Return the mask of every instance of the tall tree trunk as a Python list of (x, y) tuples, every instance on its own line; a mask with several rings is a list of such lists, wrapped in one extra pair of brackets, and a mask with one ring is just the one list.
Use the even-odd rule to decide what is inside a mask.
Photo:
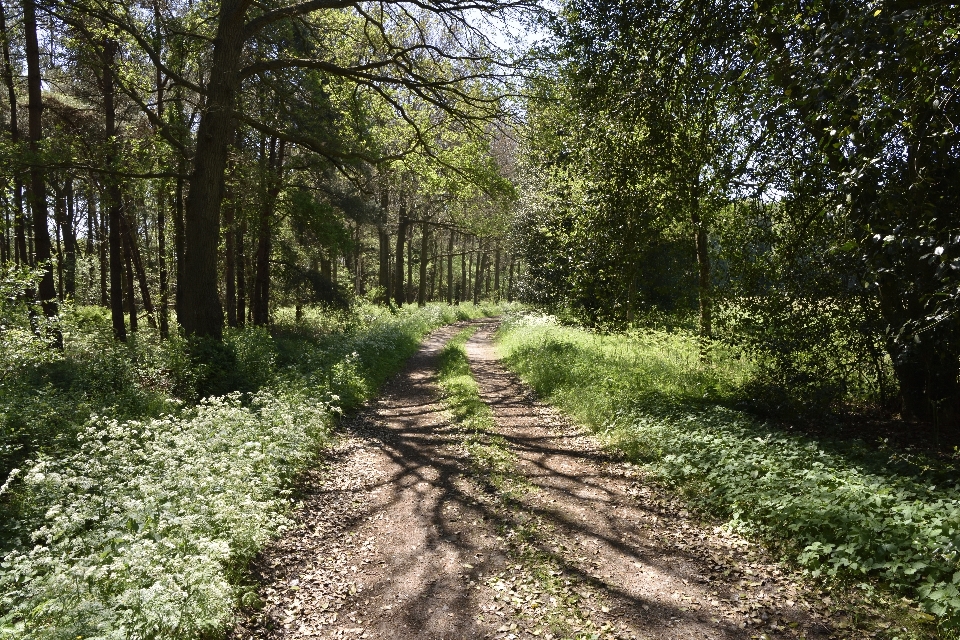
[(698, 270), (699, 318), (699, 331), (701, 342), (701, 356), (705, 358), (708, 342), (712, 337), (712, 320), (710, 262), (708, 244), (708, 237), (706, 227), (701, 218), (698, 203), (694, 203), (692, 210), (692, 221), (694, 230)]
[[(15, 88), (13, 71), (10, 52), (9, 31), (6, 24), (5, 9), (4, 5), (0, 2), (0, 39), (2, 39), (3, 72), (4, 82), (7, 89), (10, 113), (10, 128), (11, 142), (14, 146), (19, 142), (18, 103)], [(18, 173), (14, 173), (13, 179), (14, 201), (15, 208), (13, 215), (14, 242), (13, 249), (14, 259), (17, 265), (28, 262), (26, 245), (22, 176)]]
[(15, 176), (15, 193), (16, 207), (14, 215), (14, 245), (15, 261), (17, 265), (29, 263), (26, 239), (26, 221), (22, 182), (20, 181), (19, 176)]
[(3, 191), (3, 209), (4, 209), (2, 230), (0, 228), (0, 262), (5, 264), (10, 260), (9, 241), (9, 232), (11, 228), (11, 218), (10, 216), (11, 206), (6, 196), (6, 184), (0, 184)]
[(419, 274), (419, 278), (417, 294), (417, 303), (420, 308), (426, 305), (426, 295), (429, 249), (429, 223), (423, 222), (421, 226), (421, 235)]
[[(57, 317), (58, 307), (51, 263), (51, 243), (49, 234), (46, 195), (46, 185), (41, 167), (33, 166), (30, 171), (31, 187), (30, 191), (33, 226), (35, 260), (38, 265), (42, 265), (43, 275), (39, 284), (39, 296), (44, 314), (49, 320)], [(27, 68), (28, 100), (28, 141), (30, 151), (39, 155), (42, 136), (42, 85), (39, 61), (39, 47), (37, 37), (36, 9), (34, 0), (24, 0), (23, 7), (24, 11), (25, 49)], [(56, 348), (63, 348), (62, 333), (56, 328), (50, 330), (49, 337)]]
[(507, 288), (507, 301), (511, 303), (513, 298), (514, 282), (514, 273), (515, 263), (514, 258), (511, 254), (510, 258), (509, 271), (509, 276)]
[(237, 317), (236, 294), (236, 262), (235, 215), (236, 208), (235, 197), (232, 193), (228, 195), (229, 200), (224, 210), (225, 250), (225, 275), (224, 273), (228, 325), (235, 328), (238, 324)]
[(159, 334), (161, 339), (169, 338), (169, 288), (166, 249), (166, 200), (167, 196), (166, 189), (167, 184), (165, 180), (161, 180), (158, 185), (157, 202), (157, 213), (158, 269), (160, 294), (159, 309)]
[(55, 186), (54, 191), (54, 223), (56, 250), (57, 276), (57, 289), (59, 302), (63, 302), (64, 298), (64, 255), (62, 237), (66, 206), (64, 192), (59, 186)]
[(237, 307), (236, 311), (237, 319), (237, 325), (241, 327), (245, 326), (246, 308), (246, 300), (245, 257), (244, 246), (246, 231), (246, 222), (244, 219), (240, 225), (236, 237), (236, 263), (237, 271), (236, 275)]
[(129, 316), (130, 320), (129, 326), (131, 334), (138, 332), (138, 320), (133, 269), (133, 264), (130, 239), (128, 235), (124, 233), (121, 237), (121, 241), (125, 271), (124, 276), (124, 285)]
[[(115, 338), (121, 341), (126, 341), (126, 330), (123, 305), (123, 286), (121, 224), (123, 201), (121, 189), (116, 176), (108, 175), (106, 191), (108, 212), (107, 221), (109, 232), (109, 242), (110, 302), (113, 330)], [(103, 43), (102, 89), (105, 118), (105, 126), (108, 143), (108, 166), (114, 167), (118, 164), (115, 97), (112, 71), (118, 47), (116, 42), (108, 38)]]
[(498, 242), (495, 249), (494, 276), (494, 288), (495, 300), (499, 302), (501, 297), (500, 286), (501, 256), (501, 250)]
[(107, 236), (105, 222), (102, 209), (97, 213), (97, 195), (92, 175), (88, 180), (88, 216), (92, 218), (92, 223), (96, 231), (97, 241), (100, 293), (100, 305), (105, 308), (109, 306), (107, 279), (109, 269), (107, 257)]
[(252, 305), (253, 311), (253, 325), (258, 326), (267, 325), (269, 318), (269, 257), (271, 249), (270, 216), (265, 212), (261, 212), (256, 258), (256, 274), (254, 286)]
[[(157, 245), (159, 288), (159, 335), (161, 339), (169, 338), (169, 289), (166, 248), (166, 225), (167, 183), (166, 179), (160, 179), (157, 184), (156, 202), (157, 206)], [(162, 121), (164, 117), (165, 98), (164, 93), (164, 82), (161, 70), (158, 66), (155, 70), (155, 81), (157, 98), (156, 113), (158, 120)], [(162, 34), (161, 29), (162, 19), (160, 3), (155, 0), (153, 4), (155, 23), (156, 27), (154, 49), (159, 53), (163, 50)]]
[(65, 188), (66, 192), (66, 207), (63, 230), (65, 255), (64, 274), (64, 294), (67, 299), (74, 299), (76, 292), (76, 257), (77, 251), (76, 208), (73, 176), (68, 176)]
[(130, 258), (141, 293), (141, 299), (151, 327), (156, 327), (154, 308), (144, 265), (137, 241), (137, 235), (127, 215), (121, 214), (121, 220), (126, 250)]
[(265, 203), (261, 215), (257, 254), (257, 265), (253, 304), (253, 321), (255, 325), (266, 326), (269, 322), (270, 270), (270, 256), (272, 244), (271, 229), (275, 206), (282, 186), (282, 175), (285, 146), (285, 142), (272, 137), (270, 144), (267, 177), (268, 183)]
[(378, 235), (379, 257), (379, 261), (378, 286), (382, 288), (382, 302), (388, 303), (391, 298), (390, 264), (389, 260), (390, 254), (389, 237), (388, 233), (383, 225), (378, 225), (377, 230)]
[(472, 249), (472, 237), (469, 241), (471, 249), (469, 252), (469, 263), (468, 260), (468, 238), (464, 235), (463, 242), (463, 252), (461, 256), (461, 285), (459, 301), (465, 301), (470, 299), (469, 292), (469, 279), (468, 275), (472, 270), (472, 262), (473, 258)]
[(190, 179), (190, 188), (185, 213), (185, 241), (184, 267), (190, 278), (177, 284), (183, 289), (183, 310), (179, 321), (187, 335), (208, 336), (222, 340), (223, 313), (218, 292), (218, 251), (220, 227), (220, 209), (229, 143), (234, 139), (236, 125), (233, 110), (240, 84), (238, 70), (244, 39), (245, 15), (251, 0), (221, 0), (217, 30), (209, 66), (209, 79), (206, 86), (206, 100), (197, 131), (193, 170)]
[(482, 284), (482, 277), (487, 257), (483, 241), (481, 240), (478, 247), (479, 253), (477, 263), (477, 267), (475, 275), (475, 280), (473, 288), (473, 302), (475, 305), (479, 303), (483, 282)]
[(447, 256), (447, 266), (448, 278), (446, 298), (449, 305), (453, 303), (454, 286), (453, 263), (453, 255), (455, 243), (455, 231), (451, 229), (448, 241)]
[(413, 246), (414, 226), (411, 224), (408, 228), (409, 237), (407, 239), (407, 255), (406, 259), (407, 279), (405, 294), (405, 302), (409, 303), (413, 301)]
[(179, 168), (174, 197), (173, 223), (174, 227), (174, 256), (176, 280), (175, 307), (179, 323), (179, 318), (183, 309), (183, 288), (182, 284), (185, 280), (184, 254), (185, 250), (184, 196), (185, 182), (182, 176), (186, 166), (181, 160)]
[(96, 230), (95, 205), (92, 199), (92, 193), (88, 190), (85, 200), (85, 207), (87, 228), (84, 254), (87, 260), (87, 278), (89, 287), (93, 289), (94, 283), (94, 268), (95, 236)]
[[(444, 284), (445, 263), (444, 263), (440, 245), (441, 241), (439, 230), (433, 242), (433, 252), (434, 258), (433, 262), (430, 300), (433, 301), (438, 298), (445, 299)], [(436, 284), (436, 291), (433, 289)]]
[(9, 243), (10, 238), (9, 233), (11, 226), (11, 220), (10, 213), (12, 208), (6, 194), (6, 184), (0, 184), (0, 188), (2, 188), (3, 208), (4, 209), (2, 230), (0, 230), (0, 262), (5, 263), (11, 260), (11, 255)]
[(400, 201), (395, 256), (395, 266), (394, 298), (397, 306), (401, 306), (405, 303), (404, 282), (404, 244), (406, 237), (409, 224), (406, 208), (405, 199), (401, 193)]

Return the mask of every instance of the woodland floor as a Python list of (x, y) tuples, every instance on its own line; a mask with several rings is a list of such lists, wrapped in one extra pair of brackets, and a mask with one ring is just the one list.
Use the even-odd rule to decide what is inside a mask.
[(527, 387), (499, 364), (492, 341), (496, 320), (484, 320), (466, 347), (473, 375), (497, 422), (492, 439), (508, 449), (512, 481), (497, 484), (472, 461), (464, 429), (452, 422), (436, 383), (437, 360), (444, 343), (470, 323), (448, 326), (430, 335), (402, 373), (386, 385), (380, 398), (344, 422), (337, 442), (302, 483), (294, 524), (261, 555), (252, 570), (260, 585), (259, 604), (248, 608), (230, 638), (395, 638), (399, 639), (538, 638), (796, 638), (860, 637), (830, 602), (749, 542), (699, 522), (666, 492), (645, 481), (639, 469), (604, 452), (596, 440), (535, 398)]

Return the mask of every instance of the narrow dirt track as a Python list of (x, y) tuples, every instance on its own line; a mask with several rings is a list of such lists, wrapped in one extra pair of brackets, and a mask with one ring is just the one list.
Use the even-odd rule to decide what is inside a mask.
[(499, 364), (492, 342), (496, 321), (484, 321), (466, 347), (472, 371), (497, 421), (496, 433), (507, 441), (523, 489), (500, 496), (471, 462), (462, 431), (445, 410), (435, 382), (437, 357), (444, 344), (466, 326), (462, 323), (435, 331), (377, 401), (344, 423), (342, 436), (302, 487), (294, 524), (257, 559), (252, 576), (262, 585), (230, 638), (382, 638), (386, 639), (551, 638), (679, 638), (826, 637), (833, 634), (795, 583), (741, 539), (700, 527), (666, 497), (644, 484), (637, 468), (609, 458), (593, 439), (566, 422), (556, 411), (535, 401), (527, 388)]

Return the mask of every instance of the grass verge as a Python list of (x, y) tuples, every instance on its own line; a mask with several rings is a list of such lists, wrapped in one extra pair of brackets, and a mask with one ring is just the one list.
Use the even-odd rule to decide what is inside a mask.
[[(336, 415), (365, 401), (413, 353), (425, 333), (442, 324), (496, 312), (482, 307), (433, 305), (420, 309), (389, 310), (365, 305), (343, 312), (314, 311), (299, 321), (282, 311), (272, 331), (253, 329), (228, 332), (223, 345), (186, 345), (140, 339), (135, 345), (102, 351), (93, 346), (104, 336), (100, 325), (67, 327), (68, 350), (37, 360), (7, 358), (2, 372), (47, 377), (51, 369), (68, 373), (69, 385), (53, 386), (50, 398), (32, 399), (38, 388), (0, 387), (0, 406), (11, 406), (21, 394), (21, 402), (56, 410), (58, 404), (97, 389), (96, 371), (116, 371), (116, 384), (133, 388), (113, 395), (91, 396), (81, 412), (63, 409), (69, 419), (58, 426), (57, 446), (34, 446), (21, 428), (2, 431), (16, 439), (18, 467), (8, 471), (0, 496), (6, 550), (0, 564), (0, 638), (59, 640), (151, 638), (203, 639), (222, 636), (246, 592), (243, 586), (247, 565), (264, 543), (287, 523), (292, 483), (327, 441)], [(203, 387), (224, 389), (226, 393), (191, 400)], [(118, 407), (132, 397), (152, 400)]]
[[(717, 404), (744, 379), (745, 365), (719, 356), (712, 366), (697, 365), (697, 344), (692, 336), (662, 333), (601, 336), (570, 327), (562, 327), (548, 317), (517, 314), (502, 324), (499, 344), (506, 363), (546, 398), (605, 437), (609, 444), (645, 466), (657, 479), (681, 492), (700, 511), (725, 520), (731, 528), (765, 541), (811, 573), (869, 595), (878, 584), (914, 599), (919, 606), (903, 620), (918, 634), (925, 635), (924, 620), (934, 621), (942, 637), (956, 638), (960, 615), (960, 485), (931, 482), (922, 471), (915, 474), (895, 473), (871, 457), (846, 455), (807, 438), (782, 433), (748, 415)], [(897, 637), (904, 627), (889, 630), (888, 637)], [(941, 470), (940, 479), (951, 476)]]

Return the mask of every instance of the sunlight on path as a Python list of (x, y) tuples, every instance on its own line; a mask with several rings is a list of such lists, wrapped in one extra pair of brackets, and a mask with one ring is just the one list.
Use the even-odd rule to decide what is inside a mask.
[[(386, 386), (380, 399), (344, 423), (342, 436), (317, 470), (306, 478), (293, 528), (272, 544), (252, 569), (262, 588), (246, 597), (246, 615), (231, 638), (362, 638), (433, 639), (602, 638), (607, 639), (824, 637), (830, 632), (802, 607), (803, 598), (774, 565), (764, 564), (746, 541), (696, 526), (684, 511), (643, 484), (636, 468), (610, 459), (593, 438), (583, 435), (552, 409), (534, 401), (528, 389), (500, 365), (491, 341), (496, 321), (481, 321), (478, 333), (465, 344), (470, 367), (496, 422), (491, 432), (470, 432), (453, 422), (438, 394), (435, 377), (439, 350), (466, 325), (453, 325), (432, 333), (401, 375)], [(507, 484), (492, 482), (476, 463), (474, 444), (482, 440), (490, 447), (502, 447), (517, 480)]]

